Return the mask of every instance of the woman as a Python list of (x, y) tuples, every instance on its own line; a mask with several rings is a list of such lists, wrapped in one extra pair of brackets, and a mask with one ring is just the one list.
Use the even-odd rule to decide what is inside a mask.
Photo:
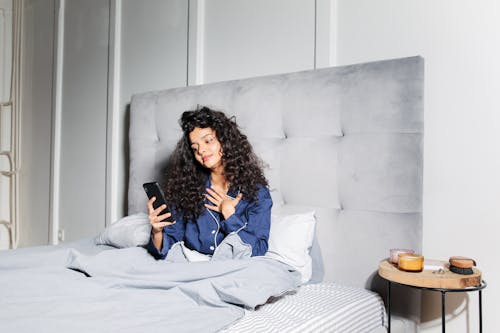
[(227, 235), (235, 232), (243, 242), (251, 246), (253, 256), (260, 256), (265, 254), (268, 248), (268, 243), (272, 202), (259, 158), (255, 154), (245, 135), (241, 133), (236, 123), (223, 113), (204, 107), (198, 110), (183, 112), (180, 122), (183, 132), (183, 136), (178, 143), (169, 162), (165, 192), (168, 204), (175, 218), (175, 222), (162, 222), (172, 214), (168, 213), (157, 216), (166, 205), (153, 209), (154, 198), (148, 201), (149, 221), (152, 226), (150, 242), (147, 247), (149, 252), (157, 259), (164, 259), (172, 245), (180, 241), (184, 241), (184, 245), (201, 253), (211, 255)]

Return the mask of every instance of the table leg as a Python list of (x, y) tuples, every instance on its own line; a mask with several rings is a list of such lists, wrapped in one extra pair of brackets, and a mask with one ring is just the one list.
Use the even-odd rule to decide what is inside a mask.
[(482, 290), (479, 290), (479, 332), (482, 333)]
[(387, 282), (387, 307), (388, 325), (388, 333), (391, 333), (391, 283), (388, 279)]
[(442, 333), (445, 333), (445, 296), (446, 292), (445, 291), (441, 291), (441, 300), (442, 310), (441, 308), (442, 314)]

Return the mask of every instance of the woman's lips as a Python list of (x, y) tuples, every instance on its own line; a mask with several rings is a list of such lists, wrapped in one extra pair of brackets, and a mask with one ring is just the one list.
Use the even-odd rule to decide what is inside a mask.
[(209, 159), (211, 159), (209, 158), (213, 155), (207, 155), (202, 157), (203, 162), (205, 162)]

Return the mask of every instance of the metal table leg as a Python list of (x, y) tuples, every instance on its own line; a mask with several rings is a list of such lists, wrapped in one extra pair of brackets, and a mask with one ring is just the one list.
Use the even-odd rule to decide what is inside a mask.
[(441, 308), (442, 314), (442, 333), (445, 333), (445, 296), (446, 292), (445, 291), (441, 291), (441, 295), (442, 309)]
[(479, 290), (479, 332), (482, 333), (482, 290)]
[(387, 287), (387, 299), (388, 297), (387, 306), (388, 324), (388, 333), (391, 333), (391, 283), (388, 279), (387, 282), (388, 282)]
[[(402, 285), (408, 286), (416, 288), (420, 290), (428, 290), (437, 292), (441, 292), (441, 309), (442, 331), (444, 333), (446, 332), (446, 293), (451, 292), (465, 292), (478, 291), (479, 303), (479, 332), (482, 333), (482, 316), (482, 289), (487, 288), (487, 284), (483, 279), (480, 285), (458, 289), (456, 288), (439, 288), (416, 286), (403, 284)], [(386, 278), (387, 284), (387, 318), (388, 320), (387, 325), (388, 333), (391, 333), (391, 291), (392, 284), (390, 280)], [(397, 282), (393, 282), (397, 284), (401, 284), (402, 283)]]

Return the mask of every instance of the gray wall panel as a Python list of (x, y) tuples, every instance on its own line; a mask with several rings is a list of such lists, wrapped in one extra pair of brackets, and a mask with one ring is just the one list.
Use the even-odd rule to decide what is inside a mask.
[(315, 18), (315, 8), (314, 1), (298, 0), (276, 0), (272, 1), (262, 0), (211, 0), (205, 2), (204, 59), (204, 83), (249, 77), (305, 70), (314, 68)]
[(125, 147), (128, 147), (128, 105), (133, 94), (146, 91), (185, 86), (187, 81), (187, 64), (188, 52), (187, 48), (188, 28), (188, 1), (184, 0), (151, 0), (147, 1), (123, 0), (122, 5), (122, 11), (120, 69), (120, 107), (118, 136), (120, 144), (119, 165), (117, 187), (118, 199), (117, 216), (123, 216), (126, 212), (126, 198), (128, 175), (128, 152)]
[(106, 156), (107, 88), (108, 57), (109, 2), (98, 0), (84, 1), (70, 0), (65, 3), (64, 53), (62, 101), (60, 200), (60, 228), (65, 231), (65, 240), (71, 240), (94, 235), (104, 227), (105, 219), (105, 178)]
[(52, 85), (54, 17), (54, 0), (41, 2), (33, 0), (29, 0), (24, 3), (22, 78), (22, 99), (21, 104), (22, 112), (21, 125), (22, 129), (20, 183), (20, 246), (35, 245), (43, 245), (48, 243), (49, 227), (49, 213), (50, 161), (52, 114), (52, 103), (53, 89)]

